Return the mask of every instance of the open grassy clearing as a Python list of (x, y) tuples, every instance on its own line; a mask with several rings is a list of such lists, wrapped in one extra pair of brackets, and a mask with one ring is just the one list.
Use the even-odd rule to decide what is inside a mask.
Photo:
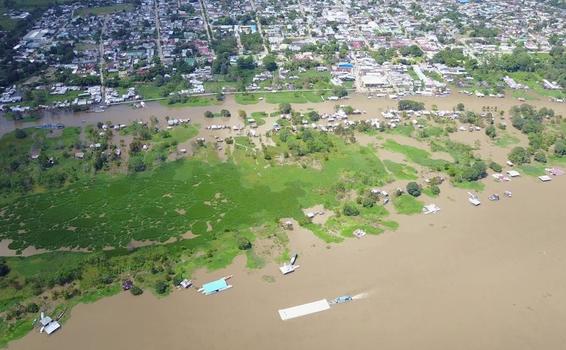
[(123, 4), (117, 4), (109, 6), (94, 7), (82, 8), (77, 11), (78, 16), (90, 16), (88, 15), (99, 16), (106, 15), (123, 11), (130, 11), (134, 8), (133, 4), (127, 3)]
[(244, 93), (236, 94), (235, 97), (236, 102), (240, 104), (256, 104), (262, 99), (271, 104), (290, 103), (299, 104), (324, 102), (324, 97), (332, 95), (330, 91), (324, 91), (286, 91), (270, 92)]
[(169, 107), (177, 108), (186, 107), (201, 107), (206, 106), (217, 105), (221, 103), (221, 101), (218, 101), (215, 97), (203, 96), (189, 96), (185, 101), (173, 102), (175, 101), (170, 99), (166, 100), (161, 100), (159, 104)]
[(403, 194), (393, 199), (393, 204), (396, 210), (400, 214), (411, 215), (421, 213), (424, 203), (418, 200), (412, 196), (407, 194)]
[(499, 147), (506, 148), (510, 147), (509, 146), (518, 144), (521, 141), (516, 137), (512, 135), (511, 135), (507, 132), (503, 132), (496, 138), (494, 144)]
[(393, 140), (389, 139), (384, 142), (383, 147), (387, 150), (405, 155), (408, 159), (417, 164), (426, 167), (435, 169), (439, 168), (443, 168), (447, 161), (438, 159), (433, 159), (428, 151), (424, 150), (414, 147), (400, 144)]

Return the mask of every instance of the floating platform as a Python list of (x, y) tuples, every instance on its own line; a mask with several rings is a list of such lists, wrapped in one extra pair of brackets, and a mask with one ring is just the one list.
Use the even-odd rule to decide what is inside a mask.
[(232, 277), (231, 275), (219, 279), (215, 281), (204, 284), (198, 291), (205, 295), (209, 295), (221, 292), (222, 291), (226, 290), (232, 287), (232, 285), (227, 284), (227, 280), (231, 278)]
[(279, 310), (279, 314), (282, 320), (287, 320), (300, 317), (330, 309), (330, 304), (326, 299), (322, 299), (317, 301), (288, 308)]

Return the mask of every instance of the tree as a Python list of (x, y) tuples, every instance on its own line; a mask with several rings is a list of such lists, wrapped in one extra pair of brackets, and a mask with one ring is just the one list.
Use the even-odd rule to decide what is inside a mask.
[(227, 109), (222, 109), (220, 112), (221, 116), (224, 117), (231, 117), (231, 115), (230, 111), (226, 110)]
[(263, 65), (265, 69), (272, 72), (276, 70), (277, 70), (278, 66), (276, 62), (275, 57), (272, 55), (268, 55), (264, 57), (263, 61)]
[(415, 182), (409, 182), (406, 187), (407, 193), (414, 197), (417, 197), (421, 195), (421, 189), (420, 185)]
[(408, 111), (406, 110), (416, 111), (420, 111), (425, 109), (424, 104), (425, 103), (416, 101), (410, 100), (400, 100), (398, 103), (398, 109), (402, 111)]
[(29, 313), (35, 313), (39, 312), (40, 308), (39, 307), (36, 303), (31, 303), (26, 306), (26, 312)]
[(501, 165), (497, 163), (492, 161), (489, 165), (489, 168), (498, 173), (500, 173), (502, 171), (502, 167)]
[(545, 153), (543, 151), (539, 151), (534, 154), (534, 160), (540, 163), (546, 163), (547, 161), (547, 159)]
[(204, 114), (205, 117), (208, 118), (214, 118), (214, 113), (210, 111), (206, 111)]
[(0, 258), (0, 277), (4, 277), (5, 276), (10, 272), (10, 268), (7, 264), (6, 260), (4, 258)]
[(437, 196), (439, 195), (441, 191), (439, 186), (434, 184), (430, 184), (429, 188), (430, 188), (431, 193), (435, 196)]
[(493, 125), (489, 125), (485, 130), (485, 134), (492, 139), (495, 139), (496, 135), (497, 137), (497, 132), (495, 127)]
[(554, 146), (554, 152), (557, 156), (561, 157), (566, 156), (566, 144), (564, 140), (562, 139), (557, 139)]
[[(135, 285), (130, 289), (131, 294), (135, 296), (137, 296), (143, 294), (143, 290), (139, 287)], [(162, 294), (161, 292), (160, 294)]]
[(343, 214), (347, 216), (357, 216), (360, 214), (359, 210), (356, 205), (355, 205), (352, 203), (346, 203), (343, 208)]
[(465, 109), (465, 107), (463, 103), (458, 103), (456, 106), (456, 110), (459, 111), (463, 112)]
[(290, 103), (283, 103), (279, 104), (279, 111), (283, 114), (287, 114), (291, 113), (292, 109)]
[(169, 288), (167, 283), (165, 281), (161, 280), (162, 281), (158, 281), (155, 285), (155, 289), (158, 294), (166, 294)]
[(242, 110), (239, 110), (238, 113), (239, 117), (243, 119), (246, 119), (247, 118), (247, 114), (246, 111)]
[(515, 164), (519, 165), (527, 163), (530, 163), (530, 156), (526, 149), (522, 147), (514, 147), (511, 151), (508, 156), (508, 159)]
[(476, 181), (487, 176), (487, 168), (484, 162), (482, 161), (476, 161), (470, 166), (465, 167), (462, 173), (462, 179), (466, 181)]
[(341, 86), (335, 86), (333, 89), (333, 94), (338, 97), (340, 98), (344, 97), (348, 95), (348, 92), (346, 88)]

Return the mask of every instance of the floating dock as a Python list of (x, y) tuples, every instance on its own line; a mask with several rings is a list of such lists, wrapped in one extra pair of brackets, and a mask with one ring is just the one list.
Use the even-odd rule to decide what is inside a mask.
[(288, 308), (279, 310), (279, 314), (282, 320), (287, 320), (300, 317), (330, 309), (330, 304), (326, 299), (322, 299), (317, 301)]

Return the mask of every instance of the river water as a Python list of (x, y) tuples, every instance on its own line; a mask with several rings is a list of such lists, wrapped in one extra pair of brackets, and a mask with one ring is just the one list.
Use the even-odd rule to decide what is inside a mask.
[[(558, 177), (548, 184), (526, 176), (508, 183), (496, 183), (489, 179), (481, 207), (473, 207), (466, 200), (466, 191), (442, 185), (442, 195), (433, 201), (442, 208), (438, 214), (394, 218), (401, 223), (398, 231), (346, 241), (337, 245), (327, 245), (299, 227), (289, 233), (291, 250), (299, 254), (300, 269), (288, 276), (281, 276), (276, 265), (271, 264), (260, 270), (248, 270), (240, 257), (228, 268), (210, 273), (200, 270), (194, 278), (197, 285), (231, 273), (233, 288), (220, 294), (206, 297), (193, 290), (176, 291), (166, 298), (156, 298), (147, 291), (141, 298), (124, 293), (73, 309), (71, 318), (55, 335), (47, 336), (36, 331), (8, 346), (13, 350), (130, 349), (146, 350), (165, 349), (361, 349), (411, 350), (416, 349), (561, 349), (566, 342), (563, 326), (566, 322), (566, 281), (563, 277), (566, 266), (566, 235), (563, 226), (563, 200), (566, 196), (566, 177)], [(365, 295), (362, 299), (334, 306), (329, 311), (283, 322), (276, 310), (325, 298), (333, 298), (342, 294)], [(487, 193), (499, 192), (513, 190), (513, 197), (494, 202), (487, 201)]]

